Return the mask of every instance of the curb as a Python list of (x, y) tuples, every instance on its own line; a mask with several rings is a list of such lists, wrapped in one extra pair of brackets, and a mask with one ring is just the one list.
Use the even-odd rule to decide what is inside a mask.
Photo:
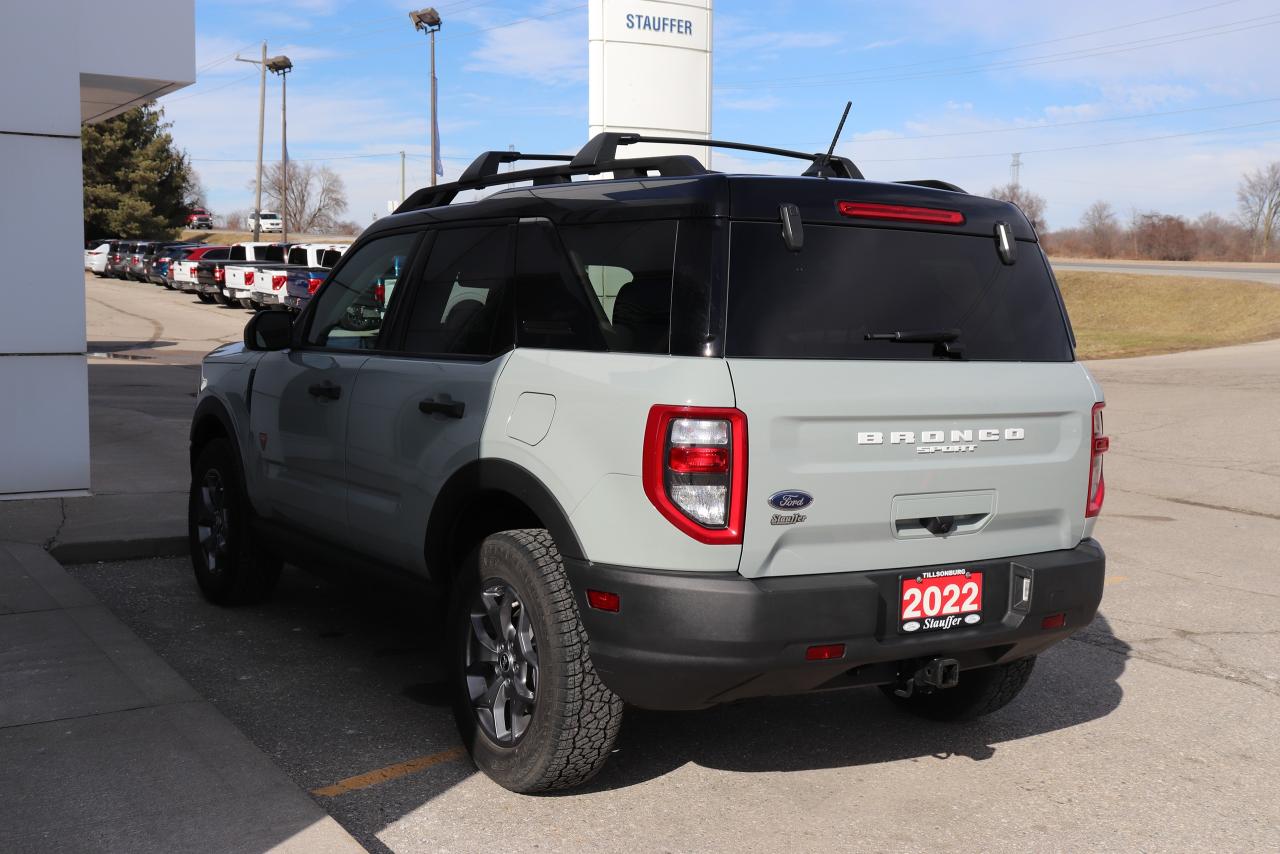
[(187, 536), (160, 536), (118, 540), (67, 542), (57, 543), (48, 548), (48, 553), (61, 564), (92, 563), (102, 561), (115, 561), (178, 556), (185, 555), (188, 550)]

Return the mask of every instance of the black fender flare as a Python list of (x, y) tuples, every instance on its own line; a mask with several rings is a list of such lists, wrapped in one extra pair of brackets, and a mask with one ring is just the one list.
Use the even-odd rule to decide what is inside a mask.
[(234, 424), (223, 402), (213, 396), (207, 396), (198, 403), (193, 413), (189, 432), (190, 454), (193, 463), (200, 429), (207, 419), (211, 417), (218, 421), (226, 435), (232, 442), (239, 456), (239, 443)]
[(472, 461), (455, 472), (440, 490), (433, 505), (426, 532), (426, 554), (428, 567), (447, 565), (441, 562), (452, 530), (469, 504), (470, 497), (485, 492), (505, 493), (521, 502), (533, 512), (552, 536), (562, 556), (567, 559), (586, 560), (582, 546), (562, 505), (542, 482), (524, 467), (506, 460), (489, 458)]

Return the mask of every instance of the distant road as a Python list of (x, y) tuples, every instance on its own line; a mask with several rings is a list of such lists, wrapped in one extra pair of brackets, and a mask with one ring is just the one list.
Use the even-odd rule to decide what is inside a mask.
[(1280, 264), (1260, 263), (1162, 262), (1084, 260), (1068, 259), (1051, 259), (1052, 266), (1057, 270), (1071, 270), (1126, 273), (1147, 275), (1182, 276), (1225, 279), (1243, 281), (1254, 281), (1280, 287)]

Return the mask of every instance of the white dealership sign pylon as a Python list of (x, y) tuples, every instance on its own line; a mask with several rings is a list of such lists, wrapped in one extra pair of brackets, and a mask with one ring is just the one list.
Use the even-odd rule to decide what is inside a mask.
[[(604, 131), (636, 132), (648, 135), (711, 138), (712, 0), (589, 0), (589, 122), (591, 135)], [(640, 156), (672, 153), (691, 154), (710, 167), (709, 150), (701, 147), (652, 145), (646, 144), (621, 149), (620, 156)]]

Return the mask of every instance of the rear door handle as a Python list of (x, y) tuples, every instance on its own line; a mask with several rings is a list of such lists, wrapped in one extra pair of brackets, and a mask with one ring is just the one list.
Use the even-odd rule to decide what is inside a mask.
[(464, 401), (431, 399), (421, 400), (418, 407), (423, 414), (441, 414), (451, 418), (460, 419), (464, 414), (465, 406)]
[(324, 381), (326, 382), (311, 385), (308, 389), (309, 394), (318, 398), (325, 398), (333, 400), (338, 400), (341, 396), (341, 387), (331, 381)]

